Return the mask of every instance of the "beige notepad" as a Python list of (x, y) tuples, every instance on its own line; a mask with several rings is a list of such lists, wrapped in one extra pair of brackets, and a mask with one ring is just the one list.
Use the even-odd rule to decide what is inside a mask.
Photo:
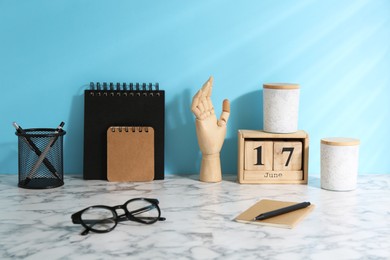
[(154, 129), (151, 127), (127, 126), (113, 126), (108, 128), (107, 133), (107, 180), (115, 182), (126, 182), (149, 181), (154, 180)]
[(285, 228), (292, 228), (296, 225), (308, 214), (314, 209), (314, 205), (312, 204), (308, 207), (277, 216), (268, 219), (262, 220), (258, 220), (254, 221), (253, 219), (260, 214), (281, 208), (293, 205), (299, 202), (290, 202), (264, 199), (258, 202), (251, 207), (235, 218), (235, 221), (245, 223), (249, 223), (253, 224), (271, 226)]

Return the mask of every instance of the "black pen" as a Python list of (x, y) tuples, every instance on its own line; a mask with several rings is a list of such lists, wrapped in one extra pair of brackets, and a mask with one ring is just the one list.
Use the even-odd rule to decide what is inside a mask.
[(254, 218), (253, 220), (262, 220), (266, 219), (280, 215), (287, 213), (310, 206), (310, 202), (303, 202), (301, 203), (300, 203), (289, 206), (271, 211), (263, 213)]

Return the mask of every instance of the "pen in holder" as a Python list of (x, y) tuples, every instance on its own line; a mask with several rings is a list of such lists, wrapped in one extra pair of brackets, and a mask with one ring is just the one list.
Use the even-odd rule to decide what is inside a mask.
[(35, 189), (55, 188), (63, 185), (63, 136), (67, 133), (61, 128), (65, 125), (63, 121), (56, 129), (47, 128), (23, 129), (15, 123), (13, 123), (18, 137), (18, 171), (19, 179), (18, 186), (22, 188)]

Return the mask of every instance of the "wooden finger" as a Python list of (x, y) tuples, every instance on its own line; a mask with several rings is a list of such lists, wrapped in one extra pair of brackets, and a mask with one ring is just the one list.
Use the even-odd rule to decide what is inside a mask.
[(213, 78), (211, 75), (209, 78), (204, 84), (202, 88), (203, 94), (206, 97), (211, 97), (212, 91), (213, 82)]
[(220, 119), (218, 121), (218, 125), (221, 126), (226, 126), (227, 123), (230, 115), (230, 103), (226, 98), (223, 102), (222, 109), (223, 110), (221, 114)]
[(197, 107), (200, 102), (200, 99), (202, 95), (202, 90), (199, 90), (194, 96), (192, 102), (191, 109), (193, 110)]
[(230, 113), (230, 103), (228, 99), (226, 99), (223, 101), (222, 110), (229, 113)]
[(200, 119), (202, 115), (201, 111), (196, 107), (193, 109), (192, 110), (192, 111), (197, 119)]

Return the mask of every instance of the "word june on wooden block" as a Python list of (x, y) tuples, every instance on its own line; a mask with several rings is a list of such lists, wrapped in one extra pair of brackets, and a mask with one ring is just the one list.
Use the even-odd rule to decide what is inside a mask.
[(263, 131), (253, 130), (238, 130), (238, 179), (239, 183), (272, 183), (279, 184), (283, 183), (298, 184), (307, 184), (308, 180), (308, 165), (309, 143), (309, 137), (307, 133), (301, 130), (294, 133), (284, 134), (280, 134), (268, 133)]

